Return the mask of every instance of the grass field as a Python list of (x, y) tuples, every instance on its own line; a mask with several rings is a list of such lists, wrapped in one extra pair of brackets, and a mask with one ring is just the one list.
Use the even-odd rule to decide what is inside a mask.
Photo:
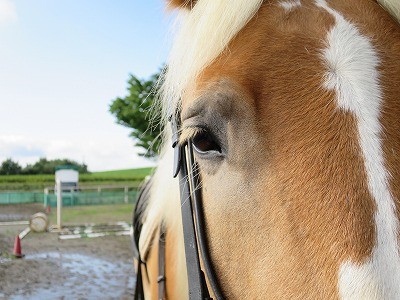
[[(66, 225), (70, 224), (101, 223), (124, 221), (130, 223), (132, 222), (132, 215), (134, 204), (128, 204), (93, 205), (81, 206), (64, 206), (62, 209), (62, 222)], [(22, 220), (26, 221), (29, 220), (30, 216), (38, 212), (45, 212), (45, 209), (41, 203), (30, 203), (28, 204), (20, 204), (0, 205), (0, 222), (9, 221)], [(56, 217), (57, 211), (55, 206), (48, 215), (50, 223), (53, 225), (57, 223)], [(5, 217), (10, 215), (16, 217), (11, 219)], [(0, 225), (0, 236), (2, 228)]]
[(93, 173), (91, 174), (95, 174), (97, 176), (116, 177), (133, 176), (135, 176), (144, 177), (150, 174), (153, 169), (154, 168), (141, 168), (139, 169), (130, 169), (120, 170), (106, 171)]
[[(104, 185), (119, 184), (139, 185), (147, 175), (151, 174), (153, 168), (142, 168), (138, 169), (131, 169), (99, 172), (95, 172), (88, 174), (79, 174), (79, 182), (80, 186)], [(46, 187), (53, 186), (55, 181), (54, 175), (0, 175), (0, 191), (41, 191)]]
[[(111, 222), (124, 221), (131, 223), (132, 219), (133, 204), (114, 204), (112, 205), (103, 205), (83, 206), (67, 207), (63, 207), (62, 212), (62, 220), (63, 224), (75, 224), (94, 223), (98, 224)], [(50, 214), (49, 217), (50, 224), (57, 224), (56, 215), (56, 209), (54, 208)]]

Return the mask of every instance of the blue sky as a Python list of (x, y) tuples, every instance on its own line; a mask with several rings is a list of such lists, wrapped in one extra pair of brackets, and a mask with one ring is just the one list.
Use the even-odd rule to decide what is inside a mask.
[(129, 136), (129, 130), (116, 124), (114, 118), (107, 110), (112, 99), (126, 94), (126, 82), (130, 74), (145, 78), (157, 71), (166, 58), (169, 46), (167, 36), (167, 31), (170, 21), (162, 0), (56, 0), (0, 0), (0, 161), (10, 157), (24, 165), (36, 161), (39, 157), (56, 158), (68, 158), (87, 163), (91, 171), (148, 166), (154, 162), (136, 156), (137, 150)]

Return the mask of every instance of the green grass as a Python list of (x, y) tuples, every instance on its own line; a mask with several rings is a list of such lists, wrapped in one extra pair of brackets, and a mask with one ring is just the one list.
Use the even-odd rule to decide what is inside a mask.
[[(144, 179), (148, 175), (152, 174), (153, 168), (142, 168), (138, 169), (131, 169), (99, 172), (95, 172), (88, 174), (80, 174), (79, 181), (80, 186), (105, 185), (111, 185), (126, 184), (138, 186)], [(55, 175), (0, 175), (0, 191), (41, 191), (46, 187), (53, 186), (55, 181)]]
[[(125, 221), (131, 224), (132, 220), (133, 204), (115, 204), (113, 205), (103, 205), (83, 206), (67, 207), (63, 207), (62, 212), (62, 223), (66, 225), (69, 224), (75, 224), (96, 223), (96, 224), (112, 222)], [(49, 217), (50, 224), (57, 224), (56, 213), (56, 207), (51, 212)]]
[(138, 169), (131, 169), (119, 170), (107, 171), (92, 173), (93, 174), (97, 176), (111, 176), (109, 177), (131, 176), (144, 177), (150, 174), (151, 174), (154, 169), (155, 168), (140, 168)]

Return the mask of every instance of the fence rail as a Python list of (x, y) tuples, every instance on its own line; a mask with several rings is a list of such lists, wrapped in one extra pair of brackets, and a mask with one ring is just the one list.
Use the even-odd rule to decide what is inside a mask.
[[(98, 186), (81, 188), (76, 191), (62, 192), (63, 206), (87, 205), (129, 203), (133, 203), (136, 201), (137, 191), (137, 187), (125, 186), (111, 186)], [(43, 203), (44, 206), (50, 206), (55, 207), (57, 202), (57, 198), (53, 188), (47, 188), (42, 192), (0, 192), (0, 204), (15, 204), (38, 203)]]
[(38, 192), (30, 192), (32, 193), (24, 192), (3, 192), (1, 193), (0, 194), (0, 204), (19, 204), (34, 203), (38, 203), (43, 202), (43, 195), (45, 194)]

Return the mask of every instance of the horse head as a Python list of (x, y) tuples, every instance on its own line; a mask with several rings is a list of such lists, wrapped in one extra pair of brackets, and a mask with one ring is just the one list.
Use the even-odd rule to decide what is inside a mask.
[[(224, 297), (231, 299), (289, 299), (334, 299), (338, 297), (360, 299), (394, 299), (400, 295), (399, 219), (400, 213), (400, 26), (377, 2), (364, 0), (222, 1), (184, 1), (171, 0), (170, 5), (178, 8), (178, 18), (182, 18), (168, 64), (163, 87), (163, 106), (165, 119), (179, 110), (181, 145), (192, 143), (196, 164), (200, 174), (202, 207), (210, 257)], [(179, 285), (184, 294), (187, 288), (183, 248), (177, 180), (167, 179), (172, 168), (170, 143), (166, 143), (165, 152), (155, 175), (153, 193), (147, 213), (162, 219), (167, 232), (167, 256), (174, 261), (167, 290), (172, 295)], [(397, 2), (391, 2), (390, 11), (398, 12)]]

